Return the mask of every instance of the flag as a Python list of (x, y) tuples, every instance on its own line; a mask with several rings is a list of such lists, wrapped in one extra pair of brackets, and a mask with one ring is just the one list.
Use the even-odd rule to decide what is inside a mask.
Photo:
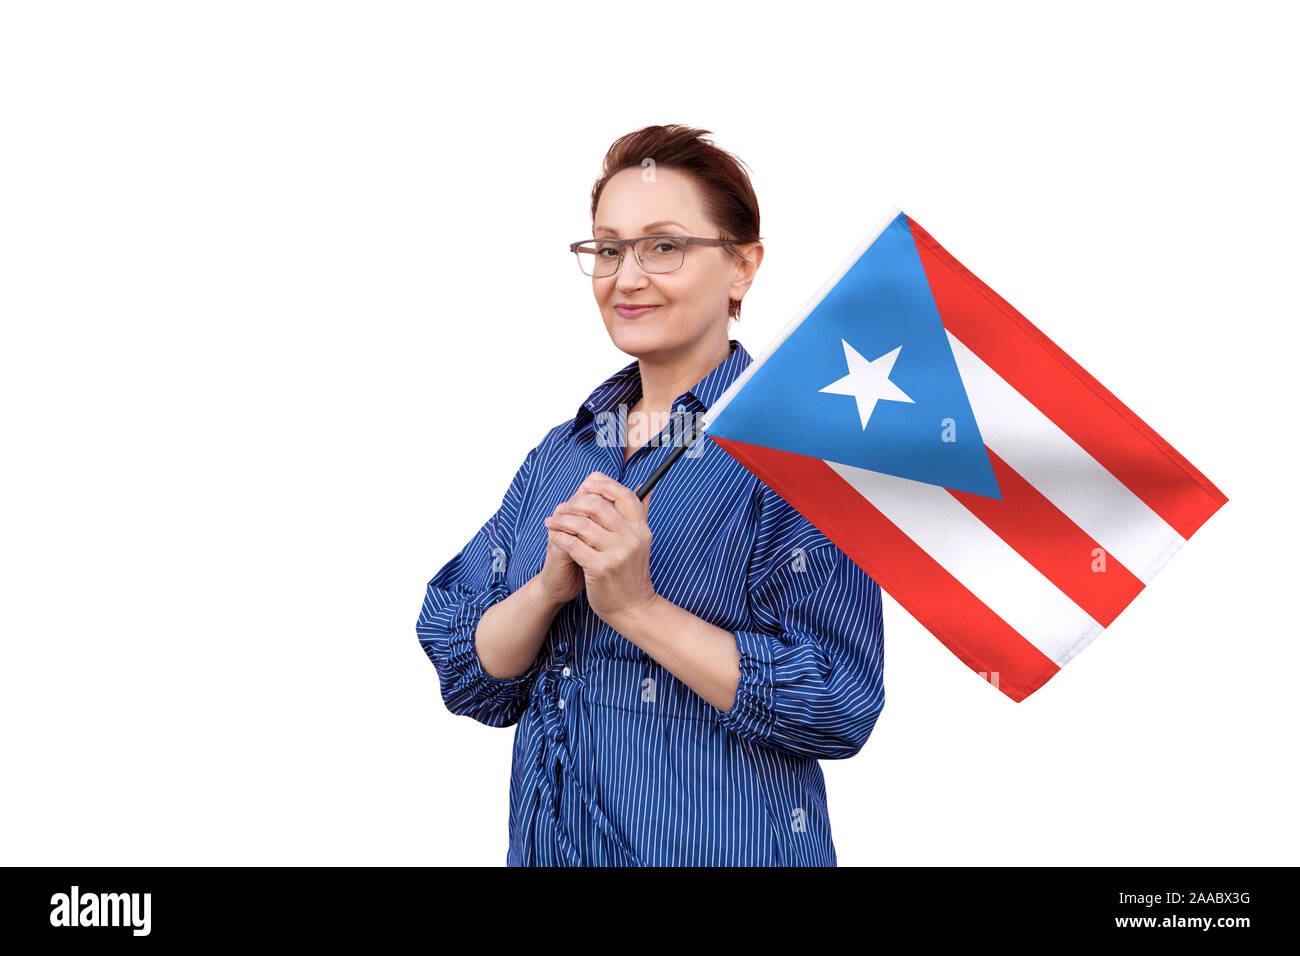
[(1109, 626), (1185, 542), (1228, 499), (1208, 479), (1099, 382), (901, 211), (893, 210), (789, 324), (702, 416), (704, 433), (798, 510), (958, 657), (1017, 702), (1037, 690)]

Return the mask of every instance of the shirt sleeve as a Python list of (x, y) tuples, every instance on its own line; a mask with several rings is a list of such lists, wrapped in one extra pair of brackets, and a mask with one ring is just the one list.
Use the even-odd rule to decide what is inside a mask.
[(740, 654), (740, 679), (733, 707), (719, 713), (723, 727), (754, 742), (793, 755), (823, 759), (850, 758), (864, 746), (884, 705), (882, 608), (879, 585), (792, 507), (773, 493), (765, 496), (755, 557), (751, 560), (749, 594), (753, 614), (761, 629), (734, 631)]
[(515, 543), (517, 519), (541, 445), (530, 452), (508, 487), (500, 508), (462, 549), (428, 583), (416, 630), (419, 642), (437, 670), (443, 701), (451, 713), (468, 716), (489, 726), (502, 727), (517, 723), (526, 708), (533, 683), (541, 667), (536, 659), (526, 672), (511, 678), (497, 678), (484, 671), (475, 647), (475, 631), (486, 610), (511, 594), (506, 573)]

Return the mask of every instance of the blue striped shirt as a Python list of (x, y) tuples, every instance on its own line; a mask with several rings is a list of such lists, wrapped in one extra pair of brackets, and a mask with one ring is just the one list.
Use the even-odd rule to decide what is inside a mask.
[[(573, 419), (555, 427), (526, 456), (496, 513), (429, 582), (416, 627), (418, 639), (437, 671), (447, 709), (491, 726), (516, 725), (510, 788), (508, 865), (836, 865), (820, 759), (849, 758), (863, 747), (883, 706), (883, 631), (880, 587), (804, 517), (712, 441), (703, 438), (674, 464), (650, 497), (651, 580), (658, 595), (735, 634), (740, 654), (740, 680), (735, 704), (720, 711), (595, 615), (583, 593), (559, 609), (534, 663), (524, 674), (502, 680), (485, 673), (475, 651), (475, 629), (484, 611), (541, 571), (548, 539), (543, 521), (594, 470), (635, 489), (672, 449), (649, 441), (624, 464), (622, 427), (640, 392), (639, 365), (634, 361), (593, 390)], [(728, 358), (672, 404), (690, 416), (705, 411), (752, 360), (735, 340)]]

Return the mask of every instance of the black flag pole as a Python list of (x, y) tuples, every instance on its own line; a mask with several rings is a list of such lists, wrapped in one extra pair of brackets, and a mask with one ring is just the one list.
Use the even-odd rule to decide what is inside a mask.
[[(644, 500), (656, 484), (698, 437), (701, 433), (693, 421), (689, 428), (667, 457), (660, 463), (646, 480), (637, 488), (636, 495), (640, 500)], [(671, 422), (664, 432), (660, 432), (660, 437), (669, 432), (673, 426)]]

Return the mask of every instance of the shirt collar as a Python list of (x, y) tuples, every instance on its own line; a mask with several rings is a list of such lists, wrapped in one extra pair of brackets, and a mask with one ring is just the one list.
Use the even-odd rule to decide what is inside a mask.
[[(633, 361), (600, 384), (580, 406), (569, 433), (576, 432), (600, 414), (614, 412), (622, 405), (632, 406), (641, 395), (639, 361)], [(687, 405), (687, 411), (705, 411), (720, 396), (753, 360), (739, 340), (731, 340), (731, 349), (728, 357), (683, 394), (674, 399), (673, 406)], [(692, 402), (700, 407), (689, 407)]]

